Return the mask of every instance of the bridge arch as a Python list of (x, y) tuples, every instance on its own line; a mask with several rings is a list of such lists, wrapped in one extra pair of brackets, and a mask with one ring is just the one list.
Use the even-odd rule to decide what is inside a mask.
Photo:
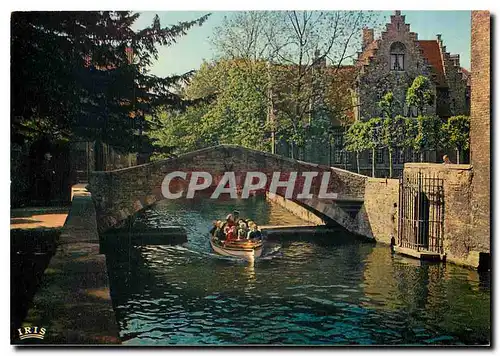
[[(247, 172), (264, 172), (270, 182), (273, 172), (297, 172), (299, 176), (304, 172), (329, 172), (330, 177), (327, 191), (336, 193), (334, 199), (318, 199), (319, 184), (312, 184), (313, 199), (297, 199), (297, 188), (291, 199), (319, 215), (335, 221), (349, 231), (361, 235), (367, 236), (356, 215), (363, 203), (366, 180), (368, 177), (344, 170), (296, 160), (265, 152), (258, 151), (234, 145), (220, 145), (187, 153), (177, 157), (113, 171), (99, 172), (92, 172), (88, 188), (91, 193), (96, 208), (98, 229), (102, 232), (114, 227), (120, 227), (129, 217), (161, 200), (166, 199), (162, 192), (162, 184), (166, 175), (176, 171), (203, 171), (219, 177), (226, 172), (236, 172), (237, 185), (241, 186)], [(276, 194), (283, 196), (284, 189), (277, 189)]]

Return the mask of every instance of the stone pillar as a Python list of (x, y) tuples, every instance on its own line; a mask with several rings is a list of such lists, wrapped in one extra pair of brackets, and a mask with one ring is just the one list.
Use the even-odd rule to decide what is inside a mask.
[(471, 112), (470, 145), (470, 160), (473, 167), (472, 192), (472, 236), (476, 243), (475, 250), (479, 252), (490, 252), (490, 164), (490, 123), (491, 119), (490, 111), (490, 11), (472, 11), (471, 18)]

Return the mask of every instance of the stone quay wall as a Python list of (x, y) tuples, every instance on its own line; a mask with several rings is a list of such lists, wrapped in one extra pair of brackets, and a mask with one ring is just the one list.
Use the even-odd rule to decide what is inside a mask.
[[(457, 264), (477, 268), (480, 264), (480, 254), (489, 252), (489, 244), (485, 246), (482, 236), (476, 233), (474, 221), (474, 213), (472, 207), (473, 201), (473, 183), (476, 172), (471, 165), (420, 163), (407, 163), (404, 169), (408, 173), (421, 171), (424, 176), (429, 176), (433, 175), (443, 179), (444, 202), (443, 229), (443, 245), (447, 261)], [(378, 242), (390, 244), (391, 235), (397, 240), (398, 231), (399, 197), (399, 181), (395, 179), (368, 178), (365, 187), (365, 193), (364, 204), (357, 217), (361, 229), (372, 236)]]
[(398, 211), (399, 189), (399, 179), (368, 178), (365, 187), (365, 195), (364, 204), (357, 216), (358, 223), (362, 226), (363, 231), (370, 235), (378, 242), (390, 244), (392, 235), (397, 241), (398, 227)]
[(44, 326), (47, 330), (46, 336), (42, 343), (47, 344), (81, 345), (120, 344), (119, 329), (112, 303), (109, 280), (105, 255), (100, 252), (100, 241), (97, 229), (94, 205), (90, 197), (82, 192), (75, 192), (70, 212), (62, 229), (55, 255), (51, 258), (50, 263), (44, 273), (40, 287), (34, 298), (25, 320), (25, 325)]
[(444, 164), (418, 163), (405, 164), (405, 172), (412, 172), (421, 171), (424, 176), (433, 175), (443, 179), (444, 203), (444, 219), (443, 223), (444, 235), (443, 245), (447, 260), (454, 263), (474, 267), (479, 267), (479, 253), (484, 251), (478, 243), (478, 237), (473, 233), (472, 226), (472, 211), (471, 207), (472, 197), (472, 186), (473, 176), (475, 173), (471, 165)]

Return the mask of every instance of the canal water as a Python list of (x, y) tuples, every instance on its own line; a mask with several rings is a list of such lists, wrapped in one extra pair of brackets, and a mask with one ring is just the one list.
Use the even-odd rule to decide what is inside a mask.
[(214, 201), (210, 200), (185, 202), (162, 201), (146, 211), (135, 224), (149, 227), (184, 226), (188, 232), (188, 241), (181, 245), (142, 246), (107, 254), (112, 299), (123, 342), (127, 345), (267, 345), (271, 344), (294, 345), (433, 345), (488, 344), (490, 339), (490, 276), (449, 264), (426, 263), (392, 254), (387, 246), (359, 241), (343, 232), (317, 236), (278, 237), (266, 243), (263, 256), (252, 265), (240, 260), (216, 255), (211, 251), (207, 233), (212, 221), (238, 208), (243, 216), (250, 217), (261, 224), (297, 224), (304, 223), (279, 207), (269, 205), (264, 199), (256, 197), (245, 201)]

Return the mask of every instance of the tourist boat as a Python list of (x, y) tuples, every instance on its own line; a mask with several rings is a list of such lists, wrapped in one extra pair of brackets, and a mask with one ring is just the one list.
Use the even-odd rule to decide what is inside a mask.
[(261, 256), (263, 248), (263, 244), (262, 240), (257, 241), (244, 239), (236, 240), (232, 240), (228, 242), (222, 241), (213, 235), (210, 235), (210, 243), (213, 250), (220, 255), (238, 257), (251, 261)]

